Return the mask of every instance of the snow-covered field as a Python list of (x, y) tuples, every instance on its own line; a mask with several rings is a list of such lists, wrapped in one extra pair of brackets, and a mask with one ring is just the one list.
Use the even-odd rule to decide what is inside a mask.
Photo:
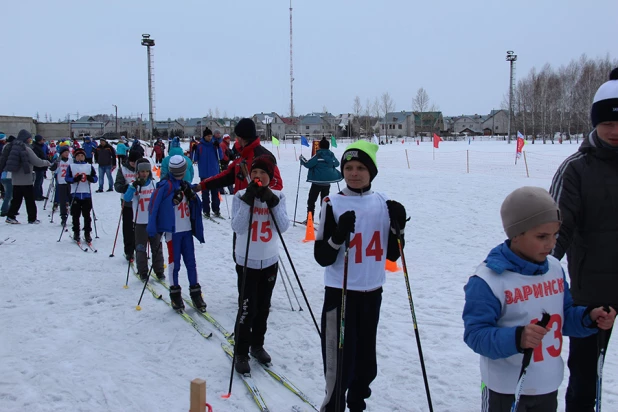
[[(204, 330), (215, 332), (207, 341), (164, 304), (145, 293), (140, 312), (135, 310), (142, 284), (131, 274), (128, 289), (123, 289), (127, 267), (122, 255), (122, 232), (113, 258), (109, 258), (121, 207), (117, 192), (93, 195), (99, 238), (94, 240), (99, 253), (81, 252), (65, 234), (59, 244), (60, 223), (51, 224), (42, 202), (38, 202), (41, 225), (0, 225), (0, 241), (10, 236), (16, 243), (0, 245), (0, 411), (187, 411), (189, 407), (189, 381), (197, 377), (207, 380), (207, 399), (215, 411), (250, 411), (258, 409), (240, 380), (235, 376), (232, 398), (225, 400), (231, 364), (219, 345), (225, 340), (209, 323), (194, 315)], [(499, 214), (500, 203), (511, 190), (524, 185), (548, 186), (558, 164), (577, 149), (577, 144), (525, 145), (530, 178), (526, 177), (524, 158), (514, 165), (515, 144), (476, 142), (442, 142), (434, 157), (431, 143), (396, 143), (381, 147), (378, 153), (379, 173), (372, 187), (403, 203), (412, 219), (406, 230), (406, 258), (435, 411), (477, 411), (480, 403), (480, 377), (477, 356), (462, 342), (463, 287), (471, 273), (492, 247), (504, 240)], [(387, 274), (378, 338), (378, 375), (372, 386), (373, 394), (368, 401), (368, 411), (428, 411), (403, 276), (401, 272)], [(274, 292), (265, 347), (272, 354), (274, 364), (319, 405), (324, 391), (319, 338), (307, 310), (292, 312), (280, 278)], [(205, 220), (206, 244), (196, 244), (198, 270), (209, 312), (229, 330), (233, 329), (237, 301), (236, 278), (231, 257), (232, 232), (226, 220), (217, 225)], [(323, 291), (322, 270), (313, 259), (313, 243), (303, 243), (304, 226), (296, 225), (283, 235), (315, 314), (320, 317)], [(309, 411), (309, 407), (255, 365), (253, 374), (271, 411), (290, 411), (295, 404)], [(293, 217), (299, 170), (292, 144), (279, 146), (279, 165), (284, 182), (289, 217)], [(605, 369), (604, 405), (618, 405), (618, 357), (610, 347)], [(297, 220), (303, 220), (309, 186), (302, 168)], [(186, 292), (189, 286), (183, 268), (180, 280)], [(568, 369), (559, 396), (562, 409)], [(346, 146), (342, 142), (334, 151), (339, 157)], [(563, 344), (563, 358), (568, 355), (568, 337)], [(26, 221), (25, 205), (18, 219)], [(221, 214), (228, 216), (224, 201)], [(408, 150), (409, 168), (404, 148)]]

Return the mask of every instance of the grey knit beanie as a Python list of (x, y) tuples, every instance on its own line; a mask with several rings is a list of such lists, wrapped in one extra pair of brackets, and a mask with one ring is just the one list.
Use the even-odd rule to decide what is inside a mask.
[(535, 227), (546, 223), (562, 221), (559, 208), (551, 196), (544, 188), (526, 186), (517, 189), (507, 196), (502, 204), (500, 212), (504, 229), (509, 239), (521, 234)]
[(182, 180), (185, 174), (187, 167), (187, 163), (184, 157), (180, 155), (175, 155), (170, 158), (169, 163), (169, 172), (174, 178), (178, 180)]

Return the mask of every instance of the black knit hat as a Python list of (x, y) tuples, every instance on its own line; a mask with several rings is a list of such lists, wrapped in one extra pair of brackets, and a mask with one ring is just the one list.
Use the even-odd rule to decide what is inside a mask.
[(246, 118), (242, 118), (234, 128), (234, 133), (239, 137), (249, 142), (254, 141), (257, 137), (256, 126), (252, 119)]
[(76, 149), (75, 149), (73, 153), (73, 157), (75, 158), (80, 154), (84, 155), (84, 157), (86, 157), (86, 153), (84, 149), (80, 148)]
[(130, 150), (128, 160), (130, 162), (136, 162), (142, 157), (139, 151), (137, 150)]
[(320, 140), (319, 144), (319, 148), (322, 149), (328, 149), (330, 148), (330, 144), (328, 140), (324, 137)]
[(203, 135), (202, 136), (204, 137), (210, 135), (212, 135), (213, 134), (210, 128), (206, 127), (203, 131)]
[(267, 155), (262, 155), (255, 157), (253, 161), (251, 166), (251, 170), (256, 169), (254, 168), (260, 169), (265, 171), (271, 180), (273, 179), (276, 161), (273, 156)]
[(610, 80), (601, 85), (594, 96), (591, 112), (591, 121), (594, 128), (600, 123), (608, 121), (618, 121), (618, 68), (614, 68), (610, 74)]

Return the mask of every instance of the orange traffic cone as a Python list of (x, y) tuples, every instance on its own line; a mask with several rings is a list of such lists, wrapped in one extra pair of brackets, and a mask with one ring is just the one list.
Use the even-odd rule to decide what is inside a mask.
[(312, 213), (308, 211), (306, 232), (305, 239), (303, 239), (303, 242), (306, 242), (315, 241), (315, 237)]
[(402, 268), (398, 266), (396, 261), (388, 260), (387, 258), (386, 262), (386, 266), (385, 267), (387, 271), (392, 272), (398, 272), (402, 270)]
[(155, 166), (156, 172), (157, 179), (158, 177), (160, 180), (161, 171), (160, 169), (162, 168), (158, 167)]

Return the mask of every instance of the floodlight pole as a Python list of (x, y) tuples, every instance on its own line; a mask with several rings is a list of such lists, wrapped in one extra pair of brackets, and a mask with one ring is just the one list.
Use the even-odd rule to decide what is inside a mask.
[(154, 121), (153, 108), (152, 85), (152, 77), (151, 50), (150, 48), (155, 46), (155, 42), (154, 39), (151, 39), (149, 34), (143, 34), (141, 44), (147, 48), (147, 52), (148, 78), (148, 83), (149, 105), (149, 129), (150, 135), (149, 140), (151, 140), (153, 136)]
[(506, 61), (510, 62), (510, 75), (509, 98), (509, 106), (508, 129), (508, 144), (512, 143), (511, 142), (511, 128), (513, 112), (513, 103), (514, 81), (514, 77), (515, 63), (517, 59), (517, 55), (515, 55), (513, 51), (507, 51)]

